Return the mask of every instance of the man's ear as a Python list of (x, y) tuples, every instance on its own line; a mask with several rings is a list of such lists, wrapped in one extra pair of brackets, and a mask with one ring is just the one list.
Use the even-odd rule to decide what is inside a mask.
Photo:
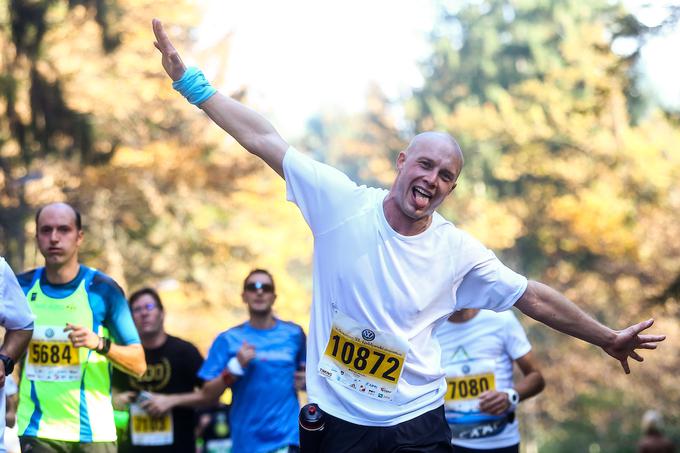
[(406, 159), (406, 155), (405, 151), (400, 151), (397, 157), (396, 162), (396, 166), (398, 171), (401, 171), (402, 168)]

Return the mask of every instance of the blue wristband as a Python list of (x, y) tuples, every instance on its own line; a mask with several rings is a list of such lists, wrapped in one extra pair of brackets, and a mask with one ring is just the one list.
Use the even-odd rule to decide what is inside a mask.
[(197, 106), (204, 102), (217, 92), (217, 90), (211, 86), (200, 69), (193, 67), (188, 67), (180, 79), (172, 83), (173, 88), (181, 94), (192, 104)]

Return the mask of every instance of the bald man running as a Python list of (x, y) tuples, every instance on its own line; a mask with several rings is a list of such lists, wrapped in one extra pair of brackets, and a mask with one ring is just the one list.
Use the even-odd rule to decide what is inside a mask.
[(162, 56), (162, 63), (175, 88), (254, 155), (258, 156), (287, 181), (287, 198), (298, 206), (314, 236), (313, 296), (307, 355), (307, 389), (310, 400), (323, 410), (325, 421), (324, 431), (301, 431), (301, 451), (346, 452), (450, 452), (451, 434), (444, 417), (446, 382), (440, 364), (440, 347), (431, 332), (456, 310), (470, 307), (503, 311), (514, 305), (528, 315), (556, 329), (601, 347), (629, 372), (627, 357), (642, 361), (635, 349), (654, 349), (664, 336), (639, 334), (653, 324), (651, 319), (618, 332), (600, 324), (555, 290), (517, 274), (502, 264), (490, 250), (434, 211), (454, 189), (463, 166), (462, 150), (449, 134), (432, 132), (417, 135), (397, 159), (397, 177), (389, 190), (359, 186), (336, 169), (313, 160), (291, 147), (263, 117), (236, 101), (217, 93), (196, 68), (186, 68), (158, 19), (153, 21), (156, 45)]

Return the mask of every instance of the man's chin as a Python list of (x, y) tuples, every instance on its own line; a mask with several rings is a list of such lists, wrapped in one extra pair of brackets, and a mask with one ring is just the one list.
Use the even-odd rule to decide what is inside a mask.
[(412, 206), (409, 212), (405, 212), (406, 216), (411, 219), (415, 223), (421, 221), (430, 217), (434, 210), (429, 206), (424, 207), (426, 208), (421, 209), (417, 209)]
[(65, 260), (62, 256), (52, 255), (47, 255), (49, 256), (45, 257), (45, 262), (46, 264), (56, 266), (54, 265), (59, 265), (64, 264)]

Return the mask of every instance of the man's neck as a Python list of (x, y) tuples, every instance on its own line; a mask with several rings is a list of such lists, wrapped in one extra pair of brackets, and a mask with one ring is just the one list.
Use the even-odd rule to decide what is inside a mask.
[(386, 219), (391, 228), (398, 233), (404, 236), (414, 236), (423, 232), (429, 227), (432, 221), (432, 215), (416, 219), (411, 218), (405, 215), (397, 205), (395, 200), (394, 200), (389, 193), (383, 202), (383, 212)]
[(160, 332), (149, 335), (143, 336), (145, 335), (140, 335), (141, 340), (142, 342), (142, 346), (146, 349), (155, 349), (159, 348), (164, 345), (167, 340), (167, 334), (162, 329)]
[(48, 282), (52, 284), (65, 284), (71, 282), (78, 275), (80, 268), (80, 264), (75, 260), (60, 266), (55, 266), (45, 265), (45, 274)]
[(250, 313), (250, 318), (249, 323), (251, 327), (258, 329), (270, 329), (274, 327), (275, 323), (275, 319), (272, 313), (270, 312), (266, 314), (258, 314)]

